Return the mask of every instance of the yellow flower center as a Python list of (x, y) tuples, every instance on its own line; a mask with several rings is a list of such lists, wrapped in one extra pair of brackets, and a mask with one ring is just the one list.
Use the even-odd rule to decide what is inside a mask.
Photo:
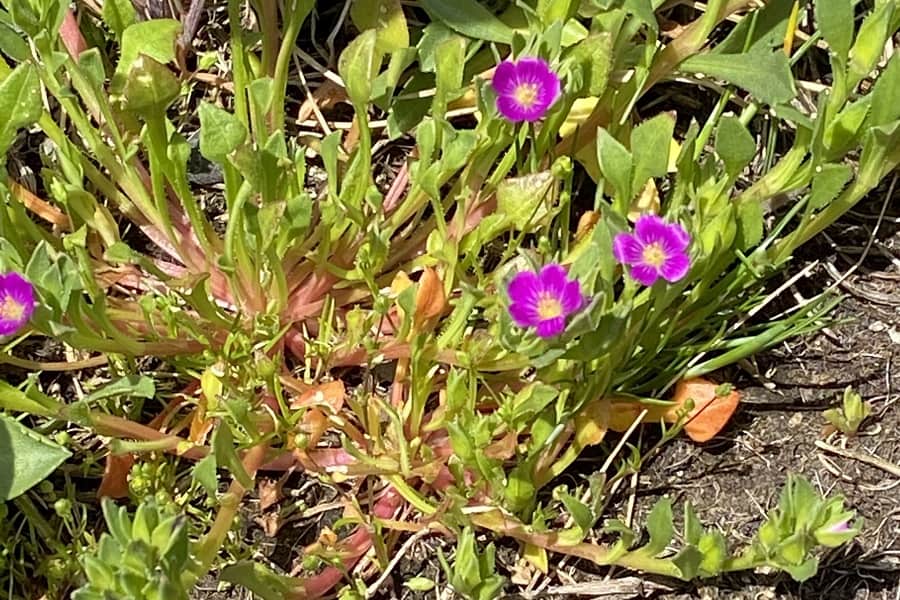
[(7, 294), (0, 302), (0, 319), (11, 321), (17, 321), (22, 319), (26, 307)]
[(518, 104), (526, 108), (530, 108), (536, 102), (539, 90), (537, 84), (533, 83), (520, 83), (516, 88), (514, 94), (515, 99)]
[(667, 256), (660, 243), (654, 243), (646, 246), (643, 250), (642, 257), (644, 263), (654, 267), (660, 267), (665, 263)]
[(541, 319), (544, 320), (553, 319), (561, 316), (563, 311), (561, 303), (555, 298), (549, 295), (544, 294), (539, 299), (537, 307), (537, 312)]

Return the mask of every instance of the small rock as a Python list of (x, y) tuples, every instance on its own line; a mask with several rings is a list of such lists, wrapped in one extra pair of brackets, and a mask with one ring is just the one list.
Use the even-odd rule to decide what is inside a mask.
[(874, 321), (869, 325), (868, 329), (873, 332), (881, 332), (887, 330), (887, 325), (880, 321)]

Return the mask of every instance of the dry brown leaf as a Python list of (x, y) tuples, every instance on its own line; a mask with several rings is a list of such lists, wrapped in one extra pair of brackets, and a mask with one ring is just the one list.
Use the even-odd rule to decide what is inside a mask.
[(260, 502), (260, 511), (264, 511), (278, 502), (283, 498), (282, 487), (283, 483), (282, 480), (275, 480), (267, 478), (260, 478), (257, 484), (257, 491)]
[(633, 200), (626, 218), (633, 223), (636, 222), (641, 215), (648, 214), (657, 214), (660, 209), (660, 200), (658, 191), (653, 179), (649, 179), (639, 195)]
[(280, 515), (277, 511), (273, 511), (255, 517), (254, 520), (261, 528), (267, 537), (272, 538), (276, 537), (281, 525)]
[(575, 240), (580, 241), (588, 236), (593, 230), (600, 218), (600, 213), (595, 211), (589, 210), (582, 214), (579, 220), (576, 231)]
[(430, 267), (426, 267), (420, 280), (416, 291), (415, 308), (416, 318), (419, 323), (424, 322), (439, 316), (443, 313), (447, 305), (443, 284), (435, 269)]
[(97, 498), (109, 497), (114, 499), (127, 497), (129, 492), (127, 477), (135, 461), (133, 454), (123, 454), (119, 455), (107, 454), (103, 477), (97, 492)]
[(740, 394), (734, 387), (724, 396), (717, 395), (720, 385), (703, 378), (695, 378), (678, 382), (673, 399), (676, 405), (670, 409), (666, 416), (666, 421), (673, 422), (677, 421), (677, 411), (690, 399), (694, 402), (694, 407), (689, 414), (689, 419), (685, 426), (685, 431), (692, 440), (698, 442), (705, 442), (713, 438), (725, 427), (737, 408), (740, 401)]
[(290, 405), (292, 409), (297, 409), (316, 406), (320, 407), (327, 406), (336, 414), (342, 409), (345, 397), (345, 388), (342, 381), (338, 380), (321, 384), (312, 387), (298, 397), (293, 398)]

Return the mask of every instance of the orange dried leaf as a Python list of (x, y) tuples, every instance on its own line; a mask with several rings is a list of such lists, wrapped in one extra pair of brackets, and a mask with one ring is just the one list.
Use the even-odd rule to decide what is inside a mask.
[(600, 443), (604, 438), (606, 433), (610, 428), (611, 407), (608, 399), (602, 399), (587, 405), (575, 418), (575, 445), (579, 448), (583, 448)]
[(685, 426), (685, 431), (692, 440), (698, 442), (705, 442), (711, 439), (721, 431), (732, 417), (740, 401), (740, 393), (733, 388), (725, 395), (717, 395), (720, 385), (703, 378), (692, 379), (679, 381), (676, 387), (673, 399), (675, 404), (666, 415), (666, 420), (674, 423), (677, 419), (677, 413), (689, 399), (693, 401), (694, 406), (689, 415), (689, 419)]
[(425, 321), (441, 315), (446, 308), (447, 304), (443, 284), (435, 269), (426, 267), (416, 289), (415, 309), (416, 317), (419, 322)]
[(330, 407), (333, 412), (337, 413), (342, 409), (345, 397), (345, 388), (342, 381), (338, 380), (317, 385), (302, 393), (299, 397), (293, 398), (290, 405), (292, 409), (297, 409), (315, 406), (325, 406)]
[(304, 415), (301, 430), (309, 436), (308, 443), (308, 447), (315, 447), (318, 443), (322, 435), (327, 429), (329, 425), (327, 416), (316, 408), (312, 408)]
[(97, 492), (97, 498), (109, 497), (114, 499), (128, 497), (128, 484), (127, 477), (135, 461), (132, 454), (125, 454), (119, 455), (107, 454), (104, 474)]
[(589, 235), (599, 221), (601, 214), (595, 211), (589, 210), (582, 214), (579, 219), (575, 237), (576, 241), (580, 241)]

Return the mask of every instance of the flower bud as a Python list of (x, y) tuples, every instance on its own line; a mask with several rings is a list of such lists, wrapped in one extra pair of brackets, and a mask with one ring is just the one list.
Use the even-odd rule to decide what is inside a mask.
[(53, 506), (55, 511), (57, 515), (64, 518), (70, 515), (72, 508), (72, 502), (65, 498), (60, 498), (55, 502)]
[(573, 163), (571, 158), (566, 155), (558, 157), (551, 166), (551, 172), (554, 177), (562, 179), (568, 177), (573, 172)]
[(853, 539), (859, 531), (858, 527), (851, 526), (850, 520), (851, 516), (846, 516), (842, 519), (819, 528), (813, 534), (817, 542), (822, 545), (831, 548), (839, 546)]

